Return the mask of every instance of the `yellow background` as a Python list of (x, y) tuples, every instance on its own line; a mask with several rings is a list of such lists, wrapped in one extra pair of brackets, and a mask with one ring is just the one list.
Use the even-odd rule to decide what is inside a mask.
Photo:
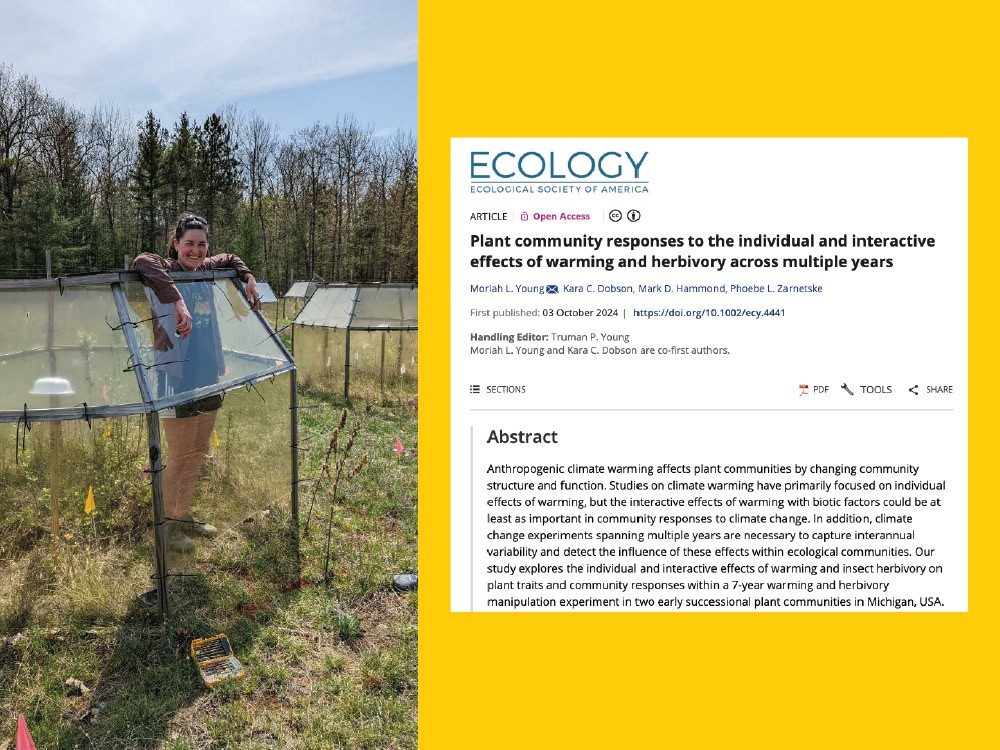
[[(998, 741), (997, 608), (998, 519), (996, 482), (990, 479), (997, 385), (994, 370), (997, 342), (993, 267), (997, 261), (997, 107), (1000, 33), (996, 15), (958, 4), (788, 3), (761, 8), (714, 3), (672, 8), (666, 4), (517, 2), (456, 4), (422, 0), (419, 21), (421, 457), (420, 494), (420, 731), (422, 748), (834, 747), (998, 747)], [(454, 136), (964, 136), (969, 138), (970, 284), (970, 610), (968, 614), (449, 614), (449, 139)], [(912, 290), (934, 304), (934, 289)]]

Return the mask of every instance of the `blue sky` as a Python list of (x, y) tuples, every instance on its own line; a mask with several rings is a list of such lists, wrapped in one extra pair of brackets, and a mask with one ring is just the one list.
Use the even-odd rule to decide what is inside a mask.
[(255, 110), (285, 135), (318, 121), (331, 122), (340, 115), (349, 115), (378, 132), (397, 129), (416, 130), (416, 0), (218, 0), (211, 2), (132, 0), (0, 0), (0, 63), (11, 65), (16, 73), (32, 74), (46, 91), (88, 113), (97, 103), (111, 103), (136, 121), (150, 108), (169, 127), (185, 109), (197, 122), (223, 105), (234, 104), (243, 115)]

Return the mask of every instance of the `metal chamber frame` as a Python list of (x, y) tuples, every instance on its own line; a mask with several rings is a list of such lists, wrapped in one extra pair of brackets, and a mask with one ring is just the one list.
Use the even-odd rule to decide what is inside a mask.
[[(383, 333), (402, 332), (413, 332), (418, 330), (417, 324), (358, 325), (356, 320), (361, 289), (395, 289), (416, 290), (417, 283), (344, 282), (334, 282), (319, 286), (307, 302), (298, 312), (292, 323), (292, 351), (294, 352), (296, 326), (334, 330), (343, 330), (345, 334), (344, 375), (344, 386), (343, 395), (346, 400), (350, 398), (351, 356), (351, 332)], [(320, 291), (331, 289), (352, 289), (356, 291), (345, 325), (326, 325), (300, 322), (311, 302)], [(382, 348), (383, 374), (385, 358), (385, 342), (383, 337)], [(400, 320), (404, 320), (405, 316), (400, 297)]]
[[(155, 541), (155, 575), (159, 612), (164, 616), (169, 615), (169, 596), (166, 582), (169, 577), (163, 491), (161, 486), (162, 442), (159, 412), (164, 409), (191, 402), (207, 396), (234, 390), (285, 373), (290, 373), (291, 485), (292, 539), (297, 549), (298, 533), (298, 408), (296, 371), (292, 355), (259, 311), (253, 311), (264, 331), (268, 331), (285, 359), (285, 363), (271, 366), (247, 375), (164, 398), (155, 398), (144, 366), (131, 367), (143, 402), (120, 405), (89, 406), (85, 403), (69, 408), (24, 408), (19, 411), (0, 411), (0, 423), (18, 423), (27, 429), (33, 423), (100, 419), (146, 414), (148, 439), (149, 471), (151, 479)], [(118, 272), (32, 280), (0, 280), (0, 290), (58, 290), (61, 295), (66, 288), (110, 285), (121, 328), (131, 361), (142, 362), (140, 345), (134, 327), (138, 322), (132, 321), (122, 284), (143, 281), (137, 272)], [(169, 275), (176, 282), (232, 280), (246, 299), (245, 289), (234, 270), (175, 272)], [(48, 351), (45, 346), (36, 351)]]

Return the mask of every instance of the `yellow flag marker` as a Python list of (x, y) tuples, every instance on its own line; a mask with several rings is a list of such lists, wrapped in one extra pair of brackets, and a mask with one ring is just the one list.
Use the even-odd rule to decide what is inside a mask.
[(217, 450), (220, 445), (220, 440), (217, 431), (213, 429), (211, 439), (211, 443), (213, 450)]
[(111, 422), (106, 419), (102, 434), (103, 439), (107, 440), (111, 437), (112, 431)]
[(89, 514), (95, 510), (96, 510), (96, 505), (94, 493), (92, 485), (90, 486), (87, 494), (84, 509), (85, 514)]

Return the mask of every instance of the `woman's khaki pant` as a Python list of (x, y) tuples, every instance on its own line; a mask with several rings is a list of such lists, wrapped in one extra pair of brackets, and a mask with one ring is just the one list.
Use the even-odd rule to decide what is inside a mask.
[(163, 474), (164, 511), (168, 519), (184, 519), (189, 513), (197, 482), (202, 468), (216, 420), (217, 410), (183, 418), (164, 418), (163, 425), (167, 442), (167, 449)]

